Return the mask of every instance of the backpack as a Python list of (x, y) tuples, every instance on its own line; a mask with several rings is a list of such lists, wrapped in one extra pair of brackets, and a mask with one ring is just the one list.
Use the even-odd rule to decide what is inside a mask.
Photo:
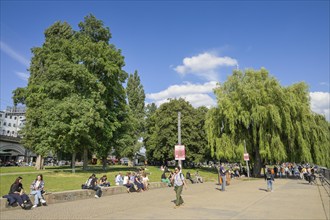
[(91, 186), (92, 178), (90, 178), (84, 183), (86, 184), (82, 184), (81, 187), (83, 189), (89, 189), (89, 188), (93, 186)]

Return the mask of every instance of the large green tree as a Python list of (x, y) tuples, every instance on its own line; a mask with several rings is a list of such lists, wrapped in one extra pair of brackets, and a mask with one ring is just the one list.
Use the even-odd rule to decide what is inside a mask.
[[(134, 130), (131, 134), (134, 141), (133, 145), (129, 146), (126, 146), (126, 148), (132, 148), (126, 156), (129, 156), (131, 159), (134, 154), (140, 150), (142, 146), (142, 142), (139, 140), (143, 137), (143, 133), (145, 126), (145, 93), (142, 85), (137, 71), (135, 71), (134, 74), (130, 74), (128, 78), (126, 90), (127, 94), (128, 104), (132, 118), (131, 120), (132, 124), (133, 122)], [(128, 149), (124, 150), (127, 151)]]
[(235, 70), (228, 80), (219, 86), (215, 91), (217, 98), (217, 107), (210, 109), (207, 115), (206, 126), (208, 141), (212, 156), (217, 159), (233, 161), (242, 160), (244, 149), (244, 141), (246, 141), (246, 145), (253, 167), (253, 171), (255, 176), (259, 175), (261, 167), (263, 163), (284, 161), (301, 162), (313, 162), (321, 165), (325, 165), (329, 166), (329, 146), (329, 128), (329, 124), (323, 117), (316, 114), (311, 111), (310, 106), (308, 88), (305, 83), (298, 83), (288, 87), (282, 87), (274, 77), (271, 77), (265, 69), (261, 69), (260, 71), (250, 70), (243, 72)]
[(202, 108), (198, 110), (192, 107), (191, 104), (183, 99), (173, 99), (168, 102), (163, 104), (152, 114), (150, 119), (148, 119), (148, 123), (147, 138), (145, 139), (145, 143), (148, 159), (150, 161), (160, 161), (165, 162), (174, 159), (174, 147), (178, 142), (178, 112), (181, 112), (181, 142), (186, 148), (186, 161), (193, 162), (197, 162), (202, 161), (205, 153), (204, 150), (207, 144), (206, 136), (201, 133), (204, 129), (204, 118), (206, 110)]
[[(109, 28), (103, 27), (103, 22), (96, 19), (93, 15), (85, 16), (84, 22), (79, 23), (80, 31), (75, 31), (65, 22), (57, 22), (45, 31), (45, 41), (42, 47), (36, 47), (32, 49), (33, 55), (30, 68), (30, 75), (28, 86), (22, 91), (21, 87), (14, 92), (14, 100), (24, 102), (27, 107), (25, 128), (23, 129), (24, 145), (41, 155), (45, 155), (50, 151), (61, 151), (70, 152), (74, 155), (80, 151), (84, 151), (86, 156), (87, 150), (97, 153), (100, 157), (105, 158), (112, 147), (111, 142), (114, 132), (121, 127), (121, 118), (125, 109), (125, 91), (122, 85), (128, 76), (122, 69), (125, 62), (120, 50), (108, 42), (111, 36)], [(86, 160), (84, 165), (86, 169)]]

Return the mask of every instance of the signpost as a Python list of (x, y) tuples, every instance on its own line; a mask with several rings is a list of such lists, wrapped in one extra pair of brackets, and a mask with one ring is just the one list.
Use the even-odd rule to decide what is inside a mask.
[(180, 160), (178, 161), (185, 160), (185, 146), (183, 145), (175, 145), (175, 160)]
[(248, 153), (244, 153), (244, 161), (249, 161), (249, 154)]
[(181, 170), (182, 170), (182, 160), (185, 160), (185, 149), (184, 145), (181, 145), (181, 112), (178, 112), (178, 145), (175, 146), (175, 160), (178, 160), (178, 164)]

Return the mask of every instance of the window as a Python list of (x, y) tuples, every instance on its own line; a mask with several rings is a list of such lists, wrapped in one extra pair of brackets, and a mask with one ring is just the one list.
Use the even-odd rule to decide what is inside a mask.
[(12, 135), (13, 134), (16, 132), (12, 131)]
[(16, 124), (13, 124), (13, 127), (16, 127)]
[(4, 122), (3, 125), (6, 126), (6, 122)]
[(10, 116), (10, 119), (12, 119), (12, 116)]
[(16, 118), (18, 117), (14, 117), (14, 120), (18, 119)]
[(2, 117), (2, 114), (0, 114), (0, 117)]
[(11, 132), (8, 130), (7, 133), (8, 134)]
[(11, 123), (8, 123), (8, 126), (11, 127)]

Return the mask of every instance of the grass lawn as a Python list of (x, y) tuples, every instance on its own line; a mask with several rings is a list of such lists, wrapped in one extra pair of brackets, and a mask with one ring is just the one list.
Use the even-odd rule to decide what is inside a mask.
[[(46, 170), (37, 171), (32, 167), (0, 167), (0, 195), (2, 196), (8, 193), (10, 186), (19, 175), (23, 178), (23, 186), (28, 193), (30, 185), (39, 173), (42, 173), (45, 181), (45, 190), (48, 192), (56, 192), (70, 190), (81, 189), (81, 185), (85, 182), (92, 173), (95, 173), (98, 178), (105, 174), (113, 187), (115, 184), (115, 177), (120, 171), (124, 175), (129, 171), (137, 171), (138, 167), (133, 167), (114, 165), (116, 166), (109, 166), (106, 171), (102, 170), (101, 166), (89, 166), (87, 171), (83, 171), (81, 167), (76, 167), (76, 172), (72, 174), (71, 168), (67, 166), (55, 167), (46, 167)], [(217, 170), (208, 168), (184, 169), (183, 170), (184, 175), (189, 170), (192, 175), (198, 170), (200, 175), (204, 178), (204, 181), (210, 181), (217, 182)], [(160, 182), (160, 178), (163, 172), (158, 167), (152, 166), (148, 166), (146, 172), (149, 173), (149, 178), (150, 182)], [(169, 169), (173, 171), (173, 168)]]

